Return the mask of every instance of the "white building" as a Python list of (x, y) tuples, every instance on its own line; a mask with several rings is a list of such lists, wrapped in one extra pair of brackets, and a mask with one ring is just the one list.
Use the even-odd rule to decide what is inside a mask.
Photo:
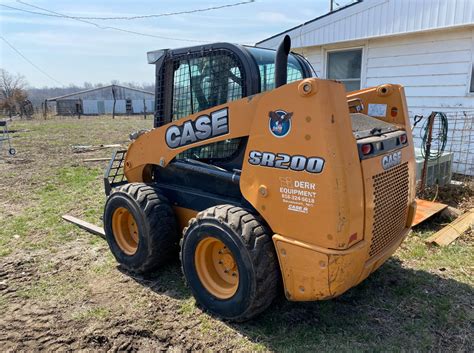
[(110, 85), (96, 88), (47, 99), (46, 102), (56, 102), (56, 113), (59, 115), (95, 115), (112, 114), (114, 110), (114, 100), (115, 102), (115, 113), (125, 115), (152, 113), (154, 112), (154, 93), (138, 89), (117, 85)]
[(276, 48), (286, 33), (291, 37), (293, 50), (302, 54), (310, 61), (319, 77), (339, 80), (344, 82), (349, 91), (386, 83), (398, 83), (405, 86), (408, 104), (411, 115), (419, 114), (428, 115), (432, 110), (445, 111), (474, 110), (474, 0), (362, 0), (258, 42), (257, 47)]

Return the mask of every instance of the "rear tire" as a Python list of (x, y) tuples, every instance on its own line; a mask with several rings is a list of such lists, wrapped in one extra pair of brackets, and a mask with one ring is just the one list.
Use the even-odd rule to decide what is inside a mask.
[(141, 183), (130, 183), (115, 189), (108, 198), (104, 210), (104, 228), (108, 244), (117, 261), (127, 270), (137, 273), (145, 273), (155, 269), (177, 254), (178, 250), (178, 239), (177, 225), (174, 212), (168, 200), (154, 186)]
[[(203, 211), (190, 221), (189, 227), (184, 229), (184, 234), (181, 244), (181, 259), (183, 272), (187, 283), (198, 303), (207, 310), (225, 319), (233, 321), (245, 321), (259, 314), (269, 306), (277, 295), (280, 282), (280, 273), (277, 259), (270, 231), (258, 217), (241, 208), (230, 205), (219, 205)], [(224, 270), (239, 278), (235, 287), (232, 280), (227, 280), (219, 266), (224, 266)], [(215, 261), (204, 261), (205, 256), (213, 258)], [(214, 250), (218, 249), (218, 255)], [(204, 267), (203, 262), (208, 263)]]

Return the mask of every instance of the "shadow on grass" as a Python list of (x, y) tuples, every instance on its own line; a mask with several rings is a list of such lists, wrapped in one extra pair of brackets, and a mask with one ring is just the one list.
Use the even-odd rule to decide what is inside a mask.
[(409, 351), (431, 350), (440, 351), (473, 351), (472, 332), (472, 308), (474, 303), (473, 288), (468, 285), (423, 271), (404, 268), (399, 260), (392, 258), (381, 268), (358, 286), (333, 300), (308, 303), (292, 303), (280, 298), (260, 317), (253, 321), (230, 326), (267, 348), (276, 351), (313, 350), (318, 349), (326, 351), (330, 350)]
[(147, 287), (155, 293), (167, 295), (175, 299), (186, 299), (190, 298), (192, 294), (186, 286), (184, 280), (181, 270), (179, 259), (175, 259), (157, 270), (151, 273), (143, 275), (132, 273), (128, 271), (118, 264), (117, 268), (118, 270), (132, 279), (141, 285)]
[[(474, 299), (474, 289), (468, 285), (427, 272), (404, 268), (399, 260), (392, 258), (366, 280), (334, 300), (304, 303), (288, 302), (282, 295), (261, 315), (250, 321), (243, 323), (226, 323), (230, 328), (239, 332), (264, 350), (284, 351), (331, 350), (394, 351), (419, 350), (452, 351), (473, 351), (472, 332), (472, 323)], [(132, 275), (119, 267), (121, 271), (152, 291), (178, 299), (188, 299), (192, 295), (185, 285), (177, 260), (149, 276)]]

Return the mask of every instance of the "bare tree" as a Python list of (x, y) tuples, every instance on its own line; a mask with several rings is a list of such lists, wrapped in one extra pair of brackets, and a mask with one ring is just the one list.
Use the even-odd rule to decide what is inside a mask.
[(25, 78), (21, 74), (14, 75), (3, 69), (0, 69), (0, 110), (6, 111), (10, 118), (16, 113), (21, 111), (21, 108), (27, 98), (27, 94), (25, 90), (27, 84)]

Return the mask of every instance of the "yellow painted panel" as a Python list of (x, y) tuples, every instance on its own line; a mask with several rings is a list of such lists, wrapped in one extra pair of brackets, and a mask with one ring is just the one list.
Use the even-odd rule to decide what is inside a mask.
[(280, 265), (285, 288), (285, 294), (288, 300), (297, 301), (305, 301), (325, 299), (330, 297), (328, 282), (328, 255), (311, 250), (306, 248), (302, 248), (295, 245), (274, 239)]

